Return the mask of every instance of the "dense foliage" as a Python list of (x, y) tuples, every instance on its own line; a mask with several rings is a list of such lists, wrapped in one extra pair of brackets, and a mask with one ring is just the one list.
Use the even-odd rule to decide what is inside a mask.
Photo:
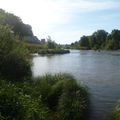
[(0, 25), (0, 120), (84, 120), (86, 112), (87, 112), (89, 100), (88, 99), (88, 93), (86, 89), (81, 85), (77, 84), (76, 80), (71, 76), (66, 74), (60, 75), (62, 74), (54, 75), (55, 76), (48, 75), (41, 77), (36, 78), (32, 78), (31, 71), (31, 67), (28, 49), (26, 48), (26, 44), (20, 41), (13, 33), (11, 27), (8, 25)]
[(112, 120), (120, 120), (120, 100), (117, 105), (113, 111), (112, 116)]
[(0, 25), (0, 77), (6, 79), (10, 80), (14, 80), (18, 81), (19, 80), (23, 80), (27, 77), (30, 77), (31, 75), (31, 70), (30, 61), (28, 59), (28, 52), (23, 43), (22, 43), (18, 40), (17, 39), (11, 31), (12, 31), (9, 26), (4, 26)]
[[(12, 83), (12, 85), (10, 82), (6, 82), (2, 80), (0, 80), (0, 120), (47, 120), (48, 118), (48, 109), (44, 106), (43, 105), (41, 99), (39, 97), (35, 99), (30, 96), (29, 94), (24, 94), (26, 93), (22, 91), (24, 90), (22, 89), (16, 85)], [(29, 87), (28, 85), (26, 88)]]
[(26, 48), (28, 49), (30, 53), (38, 53), (39, 50), (43, 49), (47, 49), (47, 45), (46, 44), (42, 45), (38, 44), (33, 44), (25, 43)]
[[(29, 52), (37, 51), (42, 47), (39, 45), (31, 45), (23, 42), (20, 39), (26, 36), (33, 36), (33, 34), (30, 26), (23, 23), (20, 18), (12, 14), (8, 13), (1, 9), (0, 10), (0, 120), (84, 120), (86, 117), (89, 105), (89, 95), (87, 89), (83, 86), (77, 83), (77, 82), (71, 75), (65, 74), (60, 74), (52, 76), (53, 75), (46, 75), (42, 77), (32, 78), (31, 65), (30, 60), (30, 56)], [(49, 50), (46, 52), (51, 52), (55, 54), (56, 52), (60, 54), (63, 53), (70, 52), (59, 49), (58, 50), (59, 46), (49, 37), (48, 41), (43, 46)]]
[(57, 74), (59, 75), (50, 76), (52, 75), (48, 75), (41, 77), (35, 78), (34, 77), (32, 82), (16, 83), (12, 83), (4, 81), (5, 80), (0, 80), (0, 119), (7, 120), (14, 120), (12, 119), (19, 120), (84, 120), (88, 107), (88, 93), (86, 89), (82, 85), (78, 85), (76, 81), (72, 76), (65, 74)]
[(72, 49), (73, 48), (82, 49), (96, 49), (94, 50), (98, 49), (101, 49), (114, 50), (120, 49), (120, 30), (114, 29), (116, 30), (114, 30), (109, 34), (104, 30), (99, 30), (95, 32), (90, 36), (82, 36), (79, 41), (75, 41), (77, 42), (71, 44)]
[(38, 54), (43, 54), (41, 55), (48, 54), (63, 54), (70, 53), (70, 51), (69, 50), (59, 49), (40, 49), (42, 50), (38, 50)]

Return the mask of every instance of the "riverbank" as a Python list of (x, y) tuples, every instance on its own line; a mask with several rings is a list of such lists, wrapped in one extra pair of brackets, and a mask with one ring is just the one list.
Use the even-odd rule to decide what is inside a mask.
[(61, 49), (39, 49), (38, 54), (63, 54), (70, 53), (70, 51), (69, 50)]
[(70, 50), (70, 54), (64, 55), (43, 56), (37, 56), (33, 58), (33, 65), (32, 69), (33, 73), (34, 76), (45, 75), (43, 74), (48, 73), (55, 74), (60, 72), (64, 74), (64, 71), (73, 74), (78, 81), (79, 84), (79, 80), (87, 86), (88, 86), (90, 94), (91, 94), (90, 100), (92, 104), (91, 105), (91, 113), (89, 117), (90, 120), (110, 120), (111, 118), (112, 111), (114, 108), (116, 101), (118, 101), (119, 97), (120, 89), (119, 87), (120, 83), (120, 77), (119, 72), (120, 74), (120, 68), (119, 70), (120, 63), (119, 58), (120, 60), (120, 56), (117, 52), (105, 51), (101, 51), (101, 52), (90, 50)]
[(20, 119), (25, 120), (27, 119), (32, 120), (32, 118), (41, 120), (83, 120), (86, 118), (89, 102), (89, 95), (87, 89), (82, 85), (77, 83), (75, 79), (70, 75), (66, 74), (58, 74), (53, 76), (51, 75), (47, 75), (39, 77), (33, 78), (28, 82), (22, 82), (12, 83), (2, 80), (0, 80), (0, 86), (1, 84), (0, 91), (0, 100), (1, 112), (0, 119), (7, 119), (5, 118), (14, 119)]

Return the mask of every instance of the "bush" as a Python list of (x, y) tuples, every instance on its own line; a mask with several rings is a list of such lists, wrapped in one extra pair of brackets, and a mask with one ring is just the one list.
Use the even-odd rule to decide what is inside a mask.
[(23, 108), (19, 100), (18, 96), (19, 96), (17, 92), (17, 88), (13, 85), (12, 86), (9, 82), (7, 85), (4, 81), (1, 81), (0, 88), (0, 111), (1, 117), (8, 120), (17, 119), (17, 120), (19, 119), (23, 119)]
[(35, 78), (34, 81), (34, 90), (33, 90), (35, 94), (32, 96), (40, 96), (41, 94), (41, 98), (43, 102), (49, 109), (50, 110), (53, 117), (50, 119), (55, 120), (84, 120), (87, 112), (89, 101), (88, 97), (88, 93), (85, 87), (82, 86), (77, 84), (76, 80), (71, 76), (67, 74), (57, 74), (59, 75), (50, 76), (52, 75), (47, 75), (43, 77)]
[(30, 77), (31, 75), (31, 69), (30, 62), (27, 58), (28, 56), (28, 52), (26, 48), (25, 49), (24, 44), (17, 40), (12, 33), (11, 28), (10, 30), (9, 26), (1, 26), (0, 24), (0, 77), (4, 78), (5, 79), (19, 81), (19, 80), (23, 80), (27, 77)]
[(59, 49), (42, 49), (38, 51), (38, 54), (43, 54), (41, 55), (48, 54), (66, 54), (71, 52), (69, 50)]
[(51, 76), (53, 75), (48, 75), (41, 77), (33, 78), (31, 82), (21, 82), (23, 83), (17, 82), (13, 83), (5, 81), (0, 80), (0, 118), (4, 120), (4, 119), (11, 120), (15, 119), (16, 120), (84, 120), (85, 118), (88, 107), (89, 102), (87, 89), (81, 85), (78, 85), (75, 79), (71, 76), (67, 74), (58, 74), (58, 75)]
[(88, 94), (85, 88), (77, 84), (75, 80), (73, 80), (75, 79), (71, 77), (71, 79), (65, 81), (63, 85), (63, 91), (59, 100), (58, 110), (59, 114), (59, 120), (84, 120), (86, 115), (88, 114), (86, 114), (88, 107)]
[(37, 99), (32, 98), (30, 95), (24, 94), (23, 95), (23, 90), (17, 87), (16, 86), (16, 85), (9, 83), (3, 82), (5, 81), (0, 81), (0, 86), (1, 84), (0, 91), (0, 118), (4, 120), (47, 120), (48, 118), (48, 109), (42, 105), (41, 98), (38, 97)]
[(117, 105), (113, 111), (112, 116), (112, 120), (120, 120), (120, 100)]

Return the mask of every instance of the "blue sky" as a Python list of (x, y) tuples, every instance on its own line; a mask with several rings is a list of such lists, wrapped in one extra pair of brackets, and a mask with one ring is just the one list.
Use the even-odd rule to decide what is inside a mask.
[(24, 22), (29, 24), (32, 26), (34, 34), (40, 39), (45, 38), (49, 35), (50, 35), (52, 39), (56, 41), (58, 43), (62, 43), (62, 44), (74, 42), (74, 41), (79, 40), (82, 35), (89, 35), (93, 33), (95, 31), (99, 29), (103, 29), (109, 32), (113, 29), (120, 29), (120, 0), (18, 0), (20, 1), (14, 0), (0, 0), (0, 8), (2, 8), (9, 12), (11, 12), (15, 14), (20, 17), (23, 21)]

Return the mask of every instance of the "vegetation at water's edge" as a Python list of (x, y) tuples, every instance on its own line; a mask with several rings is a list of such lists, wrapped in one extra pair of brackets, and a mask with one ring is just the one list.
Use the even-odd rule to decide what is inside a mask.
[(71, 44), (71, 48), (79, 49), (88, 50), (92, 49), (96, 50), (100, 49), (105, 50), (116, 50), (120, 49), (120, 30), (115, 29), (114, 31), (113, 29), (111, 33), (108, 33), (104, 30), (99, 30), (93, 33), (92, 35), (88, 36), (82, 36), (79, 41), (75, 41), (77, 42)]
[(13, 30), (7, 25), (0, 25), (0, 120), (84, 120), (87, 112), (89, 100), (88, 92), (86, 88), (81, 85), (77, 84), (76, 80), (71, 76), (66, 74), (62, 74), (54, 75), (55, 76), (48, 75), (41, 77), (36, 78), (32, 78), (31, 65), (31, 63), (29, 55), (29, 51), (24, 43), (25, 42), (20, 41), (18, 36), (17, 38), (11, 31)]
[[(25, 37), (35, 37), (32, 32), (32, 28), (28, 25), (23, 23), (21, 19), (13, 14), (7, 13), (3, 10), (0, 10), (0, 120), (84, 120), (89, 106), (89, 97), (87, 89), (82, 85), (77, 83), (75, 79), (71, 75), (63, 74), (53, 75), (55, 76), (48, 75), (41, 77), (36, 78), (32, 78), (31, 66), (30, 53), (34, 53), (39, 51), (39, 54), (56, 54), (70, 53), (66, 50), (62, 50), (60, 45), (58, 45), (53, 41), (49, 38), (47, 42), (42, 41), (43, 43), (41, 44), (37, 41), (40, 44), (31, 44), (25, 43)], [(96, 32), (91, 36), (83, 36), (79, 42), (76, 42), (71, 45), (71, 48), (86, 49), (106, 49), (115, 50), (120, 49), (120, 30), (113, 30), (110, 35), (105, 30), (100, 30)], [(120, 120), (120, 105), (119, 102), (112, 115), (113, 120)]]
[[(30, 25), (26, 24), (24, 24), (22, 20), (17, 16), (13, 14), (7, 12), (1, 9), (0, 10), (0, 25), (5, 26), (9, 26), (11, 29), (11, 31), (14, 35), (15, 37), (16, 35), (19, 40), (20, 41), (24, 42), (25, 46), (26, 46), (30, 53), (37, 53), (41, 51), (40, 49), (44, 49), (45, 53), (48, 51), (48, 53), (50, 52), (52, 54), (56, 54), (54, 53), (59, 54), (68, 53), (68, 51), (61, 49), (61, 46), (56, 43), (52, 40), (50, 36), (48, 36), (47, 40), (43, 39), (41, 39), (41, 41), (35, 36), (34, 35), (32, 31), (32, 27)], [(45, 50), (47, 49), (53, 49), (51, 50)]]
[[(66, 49), (68, 50), (62, 48), (58, 45), (53, 42), (54, 41), (49, 41), (49, 42), (43, 45), (31, 44), (25, 43), (26, 48), (28, 49), (30, 53), (34, 53), (43, 54), (41, 55), (46, 54), (63, 54), (70, 53), (70, 50)], [(49, 44), (52, 44), (50, 45), (55, 44), (55, 45), (50, 47)]]
[(30, 59), (28, 59), (29, 55), (29, 51), (26, 48), (24, 44), (11, 33), (11, 28), (10, 30), (9, 26), (4, 26), (0, 25), (0, 78), (4, 79), (15, 80), (13, 81), (18, 80), (22, 80), (22, 81), (27, 78), (30, 77), (31, 77), (32, 73), (31, 70), (31, 66)]
[(81, 85), (77, 84), (75, 79), (72, 76), (65, 74), (62, 75), (60, 74), (56, 75), (53, 76), (49, 75), (48, 75), (41, 77), (36, 78), (32, 78), (31, 82), (8, 82), (4, 80), (0, 80), (0, 107), (1, 105), (0, 112), (0, 119), (3, 120), (13, 120), (11, 119), (20, 120), (48, 120), (84, 120), (87, 112), (88, 106), (88, 93), (86, 89)]
[(38, 54), (61, 54), (70, 53), (70, 51), (69, 50), (59, 49), (42, 49), (38, 51)]
[(120, 120), (120, 100), (117, 104), (117, 105), (113, 111), (112, 114), (112, 120)]

